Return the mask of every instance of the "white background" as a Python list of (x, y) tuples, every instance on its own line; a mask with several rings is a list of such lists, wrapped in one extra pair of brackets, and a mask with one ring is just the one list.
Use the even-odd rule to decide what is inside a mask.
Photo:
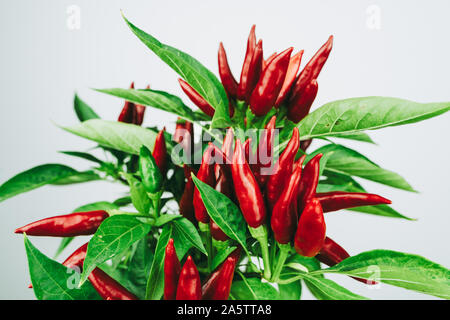
[[(332, 33), (335, 37), (333, 51), (319, 79), (319, 92), (314, 108), (329, 101), (349, 97), (374, 95), (399, 97), (420, 102), (450, 101), (449, 82), (449, 23), (450, 2), (446, 1), (214, 1), (74, 1), (49, 0), (31, 1), (1, 1), (0, 8), (1, 60), (0, 181), (4, 182), (17, 173), (39, 164), (50, 163), (64, 163), (81, 170), (88, 168), (86, 162), (58, 154), (57, 150), (86, 150), (95, 144), (62, 131), (54, 123), (68, 125), (78, 123), (72, 108), (72, 100), (75, 91), (105, 119), (115, 120), (122, 107), (122, 101), (93, 91), (88, 88), (127, 87), (133, 79), (139, 89), (147, 85), (179, 95), (188, 103), (178, 87), (177, 75), (144, 46), (128, 29), (121, 17), (120, 8), (132, 22), (162, 41), (191, 54), (216, 73), (218, 42), (223, 41), (234, 73), (238, 79), (249, 28), (255, 23), (258, 38), (263, 38), (265, 55), (291, 47), (305, 50), (303, 65)], [(328, 234), (352, 254), (379, 248), (415, 253), (449, 267), (449, 196), (448, 143), (450, 114), (421, 123), (369, 132), (378, 145), (345, 141), (346, 146), (355, 148), (377, 163), (404, 176), (420, 193), (410, 193), (363, 181), (368, 190), (392, 199), (395, 208), (405, 215), (419, 219), (411, 222), (343, 211), (326, 215)], [(101, 200), (111, 201), (122, 195), (124, 188), (103, 182), (61, 187), (45, 187), (0, 203), (0, 246), (1, 250), (0, 279), (0, 299), (31, 299), (35, 296), (27, 287), (29, 278), (22, 236), (13, 234), (15, 228), (41, 218), (69, 212), (80, 205)], [(427, 296), (386, 285), (372, 291), (348, 277), (336, 276), (335, 280), (357, 293), (376, 299), (423, 299)], [(145, 125), (166, 126), (173, 131), (175, 116), (151, 108), (146, 114)], [(81, 10), (80, 30), (70, 30), (67, 26), (67, 7), (77, 5)], [(55, 239), (32, 238), (32, 242), (48, 255), (52, 255), (59, 241)], [(380, 11), (380, 30), (369, 28), (367, 8), (375, 4)], [(69, 248), (62, 258), (84, 240), (80, 239)], [(303, 298), (313, 297), (304, 289)]]

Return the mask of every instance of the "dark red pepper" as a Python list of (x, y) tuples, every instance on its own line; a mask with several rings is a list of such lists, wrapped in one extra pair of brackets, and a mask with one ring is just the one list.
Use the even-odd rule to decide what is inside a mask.
[[(134, 123), (136, 116), (135, 104), (129, 101), (125, 101), (124, 105), (120, 114), (117, 121), (127, 123)], [(134, 82), (132, 82), (130, 86), (130, 89), (134, 89)]]
[(67, 267), (70, 268), (77, 268), (81, 269), (86, 255), (88, 245), (88, 241), (71, 254), (62, 264)]
[(188, 160), (192, 160), (190, 158), (194, 148), (194, 128), (192, 122), (178, 118), (177, 121), (175, 131), (172, 137), (172, 140), (181, 145), (185, 153), (188, 157)]
[(165, 250), (164, 269), (164, 300), (175, 300), (177, 292), (177, 288), (180, 274), (181, 270), (181, 265), (176, 253), (174, 245), (174, 241), (171, 237), (169, 240)]
[(194, 184), (191, 176), (191, 172), (195, 172), (194, 170), (185, 164), (183, 165), (184, 173), (186, 180), (187, 180), (185, 184), (184, 190), (179, 202), (179, 206), (180, 214), (195, 224), (196, 223), (194, 206), (193, 202), (194, 190)]
[(324, 212), (328, 212), (351, 208), (355, 207), (372, 205), (387, 204), (391, 204), (392, 202), (385, 198), (375, 194), (365, 193), (347, 192), (335, 191), (333, 192), (321, 193), (317, 193), (315, 196), (320, 202)]
[(247, 47), (245, 56), (240, 77), (240, 81), (238, 86), (237, 95), (238, 100), (246, 100), (248, 92), (247, 88), (249, 71), (252, 61), (256, 46), (255, 25), (253, 25), (250, 32), (247, 43)]
[(300, 121), (307, 116), (316, 96), (318, 91), (318, 84), (316, 80), (317, 79), (313, 79), (304, 89), (303, 93), (297, 97), (298, 99), (293, 100), (289, 108), (287, 118), (295, 123), (301, 122)]
[(277, 56), (277, 52), (274, 52), (274, 53), (267, 58), (268, 59), (263, 60), (263, 64), (262, 68), (263, 72), (267, 66), (268, 65), (269, 65), (272, 60)]
[(306, 164), (303, 172), (303, 176), (300, 182), (298, 197), (298, 212), (302, 212), (305, 205), (309, 200), (315, 196), (320, 174), (320, 160), (322, 155), (321, 153), (316, 155)]
[(207, 115), (211, 117), (213, 117), (215, 110), (200, 94), (185, 81), (181, 79), (179, 79), (179, 83), (183, 91), (195, 105)]
[(163, 177), (165, 177), (167, 168), (167, 152), (165, 139), (164, 135), (165, 131), (165, 126), (164, 129), (159, 132), (155, 140), (154, 147), (152, 154), (159, 169)]
[(233, 76), (229, 66), (226, 53), (224, 48), (222, 42), (220, 42), (218, 56), (219, 74), (223, 85), (229, 97), (236, 98), (237, 94), (238, 86), (237, 82)]
[(296, 78), (298, 70), (299, 70), (303, 53), (304, 51), (302, 50), (290, 58), (289, 64), (283, 84), (281, 89), (276, 100), (275, 105), (277, 108), (284, 102), (287, 97)]
[(24, 233), (33, 236), (70, 237), (84, 235), (89, 235), (94, 234), (100, 225), (109, 215), (106, 211), (102, 210), (95, 210), (97, 211), (81, 212), (47, 218), (31, 223), (23, 227), (16, 229), (14, 233)]
[[(209, 145), (205, 151), (202, 158), (202, 162), (199, 169), (197, 174), (197, 178), (201, 181), (213, 187), (214, 187), (214, 167), (212, 159), (212, 153), (214, 149), (214, 145)], [(194, 192), (193, 205), (194, 203), (195, 216), (197, 221), (207, 224), (209, 221), (209, 216), (201, 198), (200, 192), (195, 186)]]
[(312, 139), (307, 139), (309, 140), (304, 140), (300, 141), (300, 149), (304, 151), (302, 152), (306, 152), (307, 148), (308, 149), (312, 142)]
[(176, 297), (176, 300), (201, 300), (202, 294), (201, 282), (197, 268), (191, 256), (188, 256), (186, 261), (181, 270), (178, 282)]
[(126, 289), (115, 280), (99, 268), (95, 268), (88, 277), (90, 282), (94, 288), (100, 295), (104, 300), (139, 300), (137, 297)]
[(253, 173), (261, 188), (264, 188), (266, 183), (269, 178), (270, 174), (269, 169), (272, 165), (273, 155), (273, 151), (272, 149), (274, 141), (276, 122), (276, 116), (273, 116), (267, 124), (265, 128), (261, 137), (260, 142), (257, 149), (257, 160), (256, 164), (250, 164)]

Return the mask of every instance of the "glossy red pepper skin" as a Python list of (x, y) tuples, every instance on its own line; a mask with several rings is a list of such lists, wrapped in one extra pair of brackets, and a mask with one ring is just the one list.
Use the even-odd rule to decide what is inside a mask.
[(275, 103), (275, 107), (279, 107), (287, 98), (293, 84), (295, 80), (299, 69), (301, 64), (301, 61), (304, 51), (302, 50), (290, 58), (289, 64), (283, 84)]
[(267, 66), (262, 73), (256, 86), (252, 92), (250, 99), (250, 107), (253, 113), (257, 116), (263, 116), (273, 107), (282, 88), (285, 79), (289, 64), (290, 56), (293, 48), (289, 48), (276, 56)]
[(276, 116), (273, 116), (267, 124), (263, 133), (261, 137), (260, 142), (257, 149), (257, 163), (250, 165), (256, 179), (261, 188), (264, 188), (267, 181), (270, 175), (268, 170), (273, 164), (273, 151), (272, 149), (274, 140), (276, 125)]
[[(209, 145), (205, 151), (202, 158), (202, 162), (199, 169), (197, 174), (197, 178), (201, 181), (213, 187), (214, 187), (214, 166), (212, 162), (212, 153), (214, 149), (213, 145)], [(195, 186), (194, 191), (193, 203), (195, 212), (195, 216), (197, 221), (207, 224), (209, 221), (209, 216), (201, 198), (200, 192)]]
[(238, 100), (245, 100), (248, 93), (247, 89), (249, 69), (252, 61), (256, 46), (255, 25), (253, 25), (250, 32), (247, 42), (247, 47), (245, 56), (240, 77), (240, 81), (238, 86), (237, 95)]
[[(141, 126), (143, 122), (146, 109), (147, 108), (143, 105), (136, 104), (135, 106), (135, 110), (133, 119), (133, 123), (137, 125)], [(146, 88), (146, 89), (150, 89), (150, 88), (149, 84)]]
[(300, 121), (307, 116), (314, 101), (318, 91), (318, 83), (314, 78), (305, 88), (302, 94), (298, 96), (298, 98), (292, 101), (292, 103), (289, 108), (287, 118), (295, 123), (301, 122)]
[(233, 75), (229, 66), (227, 56), (224, 48), (222, 42), (220, 42), (218, 56), (219, 76), (220, 74), (221, 81), (228, 95), (233, 98), (237, 97), (238, 84)]
[(154, 147), (152, 154), (159, 169), (163, 177), (167, 176), (166, 175), (167, 165), (167, 152), (165, 138), (164, 136), (165, 128), (159, 132), (155, 140)]
[(306, 203), (305, 207), (300, 216), (296, 233), (294, 239), (294, 246), (297, 253), (303, 256), (310, 257), (316, 256), (322, 248), (326, 235), (326, 227), (322, 209), (318, 199), (312, 198)]
[(96, 210), (98, 211), (81, 212), (47, 218), (31, 223), (23, 227), (16, 229), (14, 233), (25, 233), (32, 236), (69, 237), (94, 234), (100, 225), (109, 215), (106, 211), (102, 210)]
[(274, 52), (274, 53), (267, 58), (268, 59), (263, 60), (262, 70), (264, 71), (267, 66), (268, 65), (269, 65), (272, 60), (277, 56), (277, 52)]
[(232, 176), (235, 189), (235, 194), (237, 198), (244, 217), (248, 225), (253, 228), (257, 228), (266, 222), (266, 210), (263, 196), (259, 186), (245, 158), (240, 140), (238, 139), (236, 142), (232, 165), (231, 166)]
[(181, 270), (181, 265), (176, 253), (174, 245), (174, 241), (171, 237), (169, 240), (165, 250), (164, 269), (164, 300), (175, 300), (176, 296), (178, 283)]
[(172, 140), (181, 145), (181, 146), (188, 157), (188, 160), (191, 160), (190, 156), (192, 155), (194, 147), (194, 130), (193, 123), (189, 121), (178, 118), (177, 121), (175, 131), (172, 137)]
[(323, 154), (317, 154), (305, 165), (302, 180), (301, 178), (298, 194), (298, 212), (302, 212), (305, 205), (309, 200), (315, 196), (320, 174), (320, 160)]
[(181, 270), (179, 278), (176, 296), (176, 300), (201, 300), (202, 295), (201, 282), (199, 274), (191, 256), (188, 256), (186, 261)]
[(297, 224), (297, 217), (295, 203), (294, 199), (297, 195), (299, 185), (301, 177), (302, 168), (301, 163), (299, 163), (290, 177), (286, 185), (274, 207), (272, 211), (271, 220), (271, 225), (275, 239), (279, 244), (288, 244), (292, 240), (296, 230)]
[(88, 244), (88, 242), (87, 242), (71, 254), (62, 264), (65, 266), (69, 268), (77, 268), (81, 269), (86, 255)]
[(230, 292), (235, 269), (235, 268), (240, 256), (240, 247), (231, 253), (227, 258), (211, 275), (206, 283), (202, 287), (202, 300), (228, 300)]
[(326, 43), (320, 48), (303, 69), (297, 78), (295, 83), (291, 91), (290, 106), (295, 101), (299, 100), (299, 96), (303, 95), (305, 88), (313, 79), (317, 79), (324, 65), (327, 60), (332, 48), (333, 42), (333, 36), (330, 36)]
[[(134, 123), (136, 116), (135, 104), (129, 101), (125, 101), (124, 105), (120, 114), (117, 121), (127, 123)], [(132, 82), (130, 86), (130, 89), (134, 89), (134, 82)]]
[(280, 156), (275, 166), (273, 174), (269, 176), (266, 186), (266, 197), (268, 204), (270, 210), (272, 210), (280, 196), (285, 184), (292, 172), (295, 157), (298, 151), (299, 145), (299, 133), (298, 128), (295, 127), (291, 138), (288, 143), (285, 149)]
[(90, 282), (94, 288), (104, 300), (139, 300), (137, 297), (126, 289), (115, 280), (99, 268), (95, 268), (88, 277)]
[(391, 204), (392, 202), (385, 198), (375, 194), (365, 193), (347, 192), (336, 191), (332, 192), (322, 193), (318, 193), (314, 196), (320, 201), (324, 212), (328, 212), (351, 208), (355, 207), (372, 205), (387, 204)]
[(181, 79), (179, 79), (179, 83), (183, 91), (194, 104), (207, 115), (211, 117), (213, 117), (215, 110), (200, 94), (185, 81)]
[[(350, 256), (347, 251), (329, 237), (326, 237), (323, 246), (320, 251), (316, 256), (319, 261), (331, 267), (339, 263)], [(377, 282), (371, 280), (354, 277), (351, 278), (364, 283), (371, 285), (377, 284)]]
[(210, 223), (210, 229), (211, 235), (214, 240), (221, 241), (227, 241), (229, 238), (220, 228), (211, 218)]
[(185, 184), (184, 190), (179, 202), (179, 206), (180, 214), (184, 217), (191, 221), (195, 225), (196, 221), (195, 216), (194, 203), (193, 205), (194, 189), (195, 187), (191, 176), (191, 172), (195, 172), (194, 170), (185, 164), (183, 165), (184, 173), (186, 180), (187, 180)]

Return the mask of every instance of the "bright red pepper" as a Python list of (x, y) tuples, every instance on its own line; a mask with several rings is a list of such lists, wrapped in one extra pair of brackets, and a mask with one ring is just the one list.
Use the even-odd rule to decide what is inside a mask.
[(176, 300), (201, 300), (202, 294), (201, 283), (198, 271), (196, 266), (191, 256), (188, 256), (186, 261), (181, 270), (178, 282), (177, 290), (176, 295)]
[(295, 157), (298, 151), (299, 145), (299, 133), (298, 128), (295, 127), (291, 138), (288, 143), (285, 149), (280, 156), (275, 166), (274, 172), (270, 175), (266, 185), (266, 196), (269, 207), (271, 211), (279, 198), (281, 193), (288, 178), (291, 175)]
[(77, 268), (81, 269), (86, 255), (88, 245), (88, 241), (71, 254), (62, 264), (67, 267), (70, 268)]
[(183, 164), (184, 174), (187, 181), (185, 185), (184, 190), (179, 202), (179, 206), (180, 214), (195, 224), (196, 223), (194, 206), (193, 202), (194, 192), (194, 184), (191, 176), (191, 172), (195, 172), (194, 170), (185, 164), (184, 166)]
[(272, 60), (277, 56), (277, 52), (274, 52), (274, 53), (267, 58), (268, 59), (263, 60), (262, 70), (264, 71), (267, 66), (268, 65), (269, 65)]
[(355, 207), (372, 205), (387, 204), (391, 204), (392, 202), (385, 198), (375, 194), (365, 193), (347, 192), (335, 191), (333, 192), (321, 193), (317, 193), (315, 196), (320, 202), (324, 212), (328, 212), (351, 208)]
[(273, 150), (272, 150), (276, 124), (276, 116), (273, 116), (267, 124), (264, 131), (261, 137), (260, 142), (257, 149), (257, 164), (250, 164), (253, 173), (261, 188), (264, 188), (265, 185), (270, 176), (268, 170), (272, 165), (273, 154)]
[(181, 265), (176, 253), (174, 245), (174, 241), (171, 237), (169, 240), (165, 250), (164, 269), (164, 300), (175, 300), (176, 296), (178, 283), (181, 270)]
[(298, 193), (298, 212), (302, 212), (305, 205), (309, 200), (315, 196), (320, 174), (320, 161), (322, 154), (320, 153), (315, 156), (306, 164), (303, 172), (303, 176), (300, 182), (300, 185)]
[(154, 147), (152, 154), (159, 169), (163, 177), (165, 177), (167, 168), (167, 152), (165, 139), (164, 135), (165, 131), (165, 126), (164, 129), (159, 132), (155, 140)]
[(202, 300), (228, 300), (230, 292), (235, 269), (237, 263), (240, 257), (240, 247), (231, 253), (227, 258), (211, 275), (207, 281), (202, 287)]
[[(205, 151), (202, 158), (202, 162), (199, 169), (197, 174), (197, 178), (201, 181), (213, 187), (215, 182), (214, 175), (214, 166), (212, 162), (212, 153), (214, 149), (214, 146), (210, 144)], [(209, 216), (201, 198), (200, 192), (195, 186), (194, 192), (193, 205), (194, 203), (195, 216), (197, 221), (207, 224), (209, 221)]]
[[(316, 257), (319, 261), (331, 267), (339, 263), (350, 256), (347, 251), (329, 237), (326, 237), (322, 248), (319, 253)], [(377, 284), (377, 282), (371, 280), (355, 277), (351, 277), (354, 279), (363, 283), (371, 285)]]
[(84, 235), (89, 235), (94, 234), (100, 225), (109, 215), (106, 211), (102, 210), (96, 210), (98, 211), (81, 212), (47, 218), (31, 223), (23, 227), (16, 229), (14, 233), (24, 233), (33, 236), (70, 237)]
[(211, 117), (214, 115), (215, 110), (200, 94), (185, 81), (181, 79), (179, 79), (179, 83), (183, 91), (195, 105), (207, 115)]
[(218, 56), (219, 74), (223, 85), (228, 95), (233, 98), (236, 98), (237, 94), (238, 86), (237, 82), (233, 76), (229, 66), (226, 53), (224, 48), (222, 42), (220, 42)]
[(296, 79), (297, 73), (300, 67), (302, 56), (304, 51), (302, 50), (290, 58), (289, 64), (283, 84), (281, 89), (276, 100), (275, 105), (277, 108), (284, 102), (288, 95), (290, 91), (294, 81)]
[(307, 116), (313, 103), (318, 91), (318, 83), (314, 78), (305, 88), (302, 94), (298, 96), (298, 99), (294, 100), (290, 106), (288, 112), (288, 119), (296, 123), (300, 122), (304, 118)]
[(290, 177), (273, 209), (271, 217), (271, 225), (274, 235), (276, 241), (281, 244), (285, 244), (290, 243), (295, 233), (297, 222), (296, 208), (294, 204), (301, 177), (302, 168), (301, 163), (299, 163)]
[(253, 25), (250, 32), (247, 43), (247, 47), (245, 56), (242, 68), (240, 79), (237, 92), (237, 98), (240, 100), (246, 100), (248, 92), (247, 88), (248, 80), (248, 75), (250, 67), (252, 61), (256, 46), (255, 25)]
[(100, 295), (104, 300), (139, 300), (137, 297), (126, 289), (115, 280), (99, 268), (95, 268), (88, 277), (90, 282), (94, 288)]
[(316, 256), (322, 248), (326, 235), (326, 227), (322, 209), (318, 199), (312, 198), (306, 204), (300, 216), (296, 233), (294, 239), (294, 246), (297, 253), (303, 256), (310, 257)]
[(277, 55), (267, 66), (264, 70), (258, 81), (256, 86), (252, 92), (250, 99), (250, 107), (253, 113), (257, 116), (263, 116), (273, 107), (282, 88), (285, 79), (289, 64), (290, 56), (293, 49), (292, 47)]
[(251, 228), (256, 228), (265, 223), (266, 217), (266, 210), (262, 194), (258, 184), (245, 158), (241, 143), (237, 138), (231, 168), (233, 181), (235, 189), (235, 193), (240, 205), (241, 210), (246, 221)]

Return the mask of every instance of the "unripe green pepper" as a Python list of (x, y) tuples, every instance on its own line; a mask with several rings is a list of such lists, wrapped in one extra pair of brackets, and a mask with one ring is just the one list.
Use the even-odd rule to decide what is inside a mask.
[(160, 191), (162, 187), (162, 182), (163, 178), (154, 158), (148, 148), (143, 145), (140, 150), (139, 164), (139, 168), (140, 174), (142, 181), (142, 183), (147, 192), (152, 193), (156, 193)]

